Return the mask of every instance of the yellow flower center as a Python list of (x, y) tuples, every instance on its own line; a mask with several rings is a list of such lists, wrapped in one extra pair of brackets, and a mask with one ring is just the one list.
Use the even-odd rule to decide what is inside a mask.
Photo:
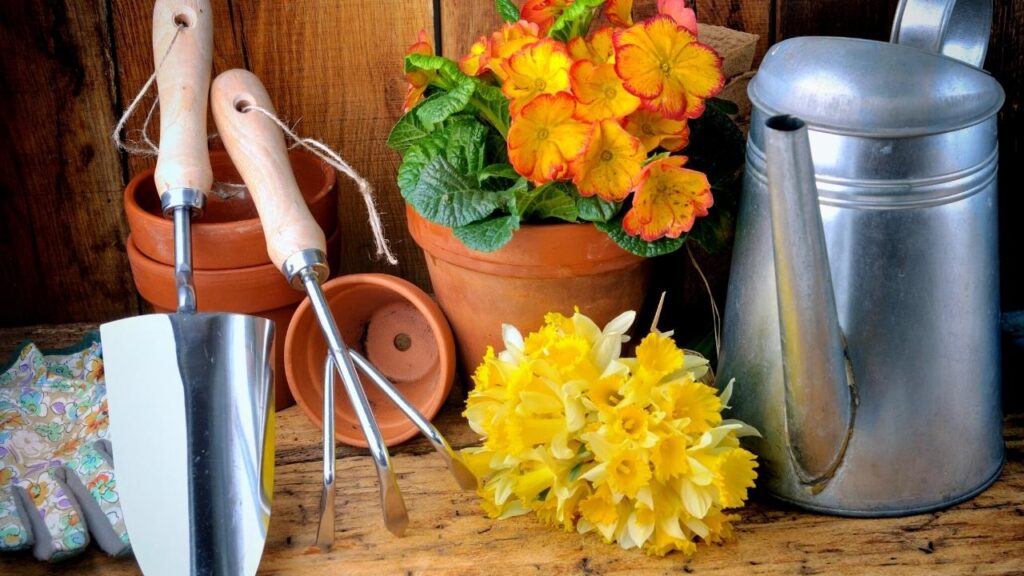
[(544, 140), (548, 138), (550, 134), (549, 133), (548, 129), (544, 128), (543, 128), (538, 131), (536, 135), (539, 140)]
[(653, 128), (650, 124), (643, 124), (641, 128), (642, 133), (646, 135), (653, 136), (656, 134), (654, 129)]
[(667, 61), (663, 61), (660, 65), (659, 67), (662, 72), (667, 75), (668, 74), (672, 71), (672, 65)]
[(604, 93), (605, 97), (609, 100), (613, 100), (616, 98), (617, 92), (615, 88), (611, 86), (605, 88)]
[(615, 469), (618, 476), (623, 479), (630, 478), (634, 475), (635, 462), (624, 459), (619, 462)]
[(546, 80), (542, 78), (537, 78), (534, 84), (537, 90), (543, 91), (547, 88)]
[(614, 154), (611, 152), (612, 151), (606, 150), (601, 153), (600, 157), (602, 161), (608, 162), (614, 159)]

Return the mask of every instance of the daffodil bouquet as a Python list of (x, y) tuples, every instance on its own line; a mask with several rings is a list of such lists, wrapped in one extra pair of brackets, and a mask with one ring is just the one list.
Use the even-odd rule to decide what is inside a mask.
[(696, 549), (696, 541), (715, 542), (731, 536), (731, 522), (738, 518), (724, 510), (742, 506), (757, 474), (755, 456), (739, 446), (739, 437), (758, 433), (743, 422), (722, 419), (731, 393), (731, 383), (720, 393), (700, 380), (708, 371), (706, 360), (677, 348), (669, 334), (652, 330), (637, 347), (633, 358), (620, 357), (634, 313), (624, 313), (602, 328), (577, 311), (572, 317), (548, 313), (541, 329), (524, 337), (515, 327), (503, 326), (504, 350), (497, 355), (491, 347), (475, 372), (465, 414), (473, 430), (483, 437), (483, 445), (462, 450), (463, 459), (478, 478), (484, 508), (491, 517), (504, 518), (534, 512), (542, 522), (580, 533), (597, 532), (605, 540), (660, 556), (675, 550), (691, 555)]
[[(658, 15), (634, 23), (631, 0), (527, 0), (520, 10), (511, 0), (495, 0), (505, 24), (490, 36), (481, 37), (458, 62), (434, 54), (424, 31), (405, 56), (405, 71), (409, 84), (404, 114), (394, 127), (387, 143), (403, 155), (397, 178), (404, 199), (424, 218), (452, 229), (461, 242), (478, 251), (492, 251), (507, 243), (523, 222), (591, 222), (629, 251), (647, 257), (679, 249), (690, 234), (710, 250), (723, 243), (731, 234), (731, 197), (718, 217), (706, 218), (719, 192), (729, 193), (742, 159), (743, 137), (726, 113), (734, 111), (733, 104), (713, 98), (724, 85), (720, 56), (698, 40), (695, 16), (682, 0), (658, 0)], [(610, 23), (591, 32), (593, 21)]]

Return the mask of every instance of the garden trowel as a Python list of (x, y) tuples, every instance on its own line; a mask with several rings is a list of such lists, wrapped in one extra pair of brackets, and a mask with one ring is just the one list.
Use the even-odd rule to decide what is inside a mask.
[(160, 151), (154, 178), (165, 215), (174, 218), (175, 274), (178, 292), (177, 313), (147, 315), (104, 324), (101, 329), (109, 401), (111, 441), (125, 521), (137, 561), (146, 575), (219, 574), (256, 574), (268, 529), (273, 482), (273, 322), (257, 317), (223, 313), (197, 313), (191, 266), (190, 218), (200, 213), (213, 180), (207, 149), (206, 119), (212, 48), (212, 16), (208, 0), (156, 2), (153, 17), (153, 39), (161, 113)]

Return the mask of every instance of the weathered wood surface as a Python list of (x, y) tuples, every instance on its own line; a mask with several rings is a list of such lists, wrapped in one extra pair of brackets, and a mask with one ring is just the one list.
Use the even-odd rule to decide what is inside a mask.
[[(946, 511), (895, 519), (844, 519), (798, 512), (765, 501), (743, 508), (734, 541), (720, 546), (700, 547), (696, 557), (649, 558), (640, 553), (601, 543), (597, 536), (582, 536), (543, 527), (529, 516), (496, 522), (484, 517), (473, 494), (460, 492), (426, 442), (418, 439), (393, 450), (395, 467), (411, 516), (407, 537), (395, 539), (383, 526), (379, 513), (375, 471), (367, 452), (339, 445), (336, 544), (327, 554), (312, 548), (316, 530), (321, 478), (319, 432), (295, 406), (278, 414), (275, 492), (270, 532), (260, 569), (261, 574), (443, 575), (542, 574), (558, 575), (695, 574), (890, 574), (895, 575), (1024, 574), (1024, 409), (1015, 404), (1006, 419), (1007, 464), (998, 483), (973, 500)], [(139, 575), (133, 559), (112, 560), (92, 546), (83, 556), (57, 565), (38, 563), (27, 554), (0, 555), (0, 574)], [(81, 325), (0, 330), (0, 356), (7, 356), (21, 340), (32, 339), (45, 348), (75, 343), (91, 325)], [(464, 392), (457, 388), (435, 422), (457, 448), (474, 443), (474, 437), (458, 413)]]

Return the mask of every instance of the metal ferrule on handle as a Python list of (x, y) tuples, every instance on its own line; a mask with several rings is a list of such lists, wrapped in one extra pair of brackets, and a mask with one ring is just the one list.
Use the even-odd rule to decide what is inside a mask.
[(200, 190), (194, 188), (182, 187), (168, 190), (161, 194), (161, 204), (164, 215), (173, 217), (174, 225), (175, 274), (177, 297), (177, 309), (179, 313), (191, 314), (196, 312), (197, 306), (193, 277), (191, 235), (191, 218), (201, 216), (205, 203), (205, 194)]

